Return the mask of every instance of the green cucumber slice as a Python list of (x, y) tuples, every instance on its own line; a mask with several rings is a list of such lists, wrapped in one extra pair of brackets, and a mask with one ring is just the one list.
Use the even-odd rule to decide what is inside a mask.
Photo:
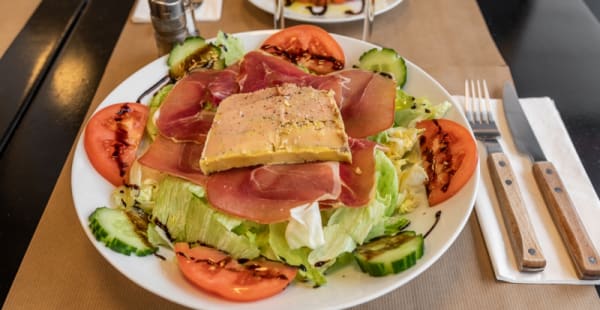
[(127, 255), (133, 254), (137, 256), (145, 256), (154, 253), (156, 249), (147, 244), (141, 236), (137, 233), (134, 225), (130, 220), (124, 210), (105, 207), (99, 207), (89, 217), (89, 226), (93, 234), (98, 241), (103, 242), (106, 246), (115, 251)]
[(355, 258), (362, 271), (376, 277), (399, 273), (415, 265), (418, 259), (422, 257), (424, 252), (424, 239), (421, 234), (417, 235), (414, 231), (405, 231), (396, 235), (379, 238), (358, 247), (354, 253)]
[(395, 50), (388, 48), (382, 48), (381, 50), (374, 48), (360, 55), (358, 68), (371, 71), (388, 74), (396, 81), (398, 87), (402, 87), (405, 85), (407, 77), (407, 68), (404, 60)]

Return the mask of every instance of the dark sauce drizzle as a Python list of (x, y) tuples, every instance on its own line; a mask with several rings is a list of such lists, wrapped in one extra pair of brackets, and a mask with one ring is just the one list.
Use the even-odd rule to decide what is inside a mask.
[(116, 114), (113, 119), (116, 123), (115, 138), (113, 146), (113, 151), (111, 157), (116, 161), (119, 171), (119, 176), (122, 177), (126, 176), (127, 166), (122, 157), (125, 149), (129, 146), (128, 139), (128, 132), (126, 127), (122, 123), (128, 113), (132, 111), (128, 104), (126, 103), (121, 106), (119, 110)]
[[(266, 279), (271, 279), (288, 280), (287, 276), (259, 264), (253, 263), (247, 263), (247, 260), (240, 265), (243, 269), (231, 267), (226, 266), (231, 262), (232, 258), (228, 256), (221, 260), (217, 261), (210, 259), (203, 259), (192, 257), (188, 257), (185, 253), (177, 251), (176, 255), (183, 257), (196, 263), (200, 263), (221, 268), (228, 271), (235, 272), (240, 272), (247, 271), (251, 272), (254, 277), (258, 277)], [(241, 258), (238, 262), (243, 260)]]
[(142, 99), (152, 93), (155, 89), (159, 88), (163, 84), (171, 81), (170, 77), (167, 75), (163, 77), (158, 81), (143, 92), (136, 100), (137, 103), (141, 103)]
[(297, 64), (299, 60), (312, 58), (320, 62), (328, 62), (332, 63), (332, 68), (335, 70), (341, 70), (344, 66), (340, 60), (338, 60), (331, 56), (318, 55), (312, 54), (306, 50), (302, 50), (294, 52), (292, 51), (284, 50), (277, 46), (269, 45), (264, 45), (260, 48), (274, 55), (283, 57), (287, 59), (292, 63)]
[(443, 211), (439, 210), (435, 213), (435, 220), (433, 224), (426, 233), (425, 232), (424, 238), (428, 238), (427, 237), (433, 230), (437, 225), (438, 224), (441, 217), (442, 212)]
[(313, 265), (318, 268), (319, 267), (321, 267), (325, 265), (328, 261), (321, 261), (317, 262)]
[(327, 13), (328, 6), (329, 5), (325, 4), (319, 8), (321, 8), (322, 9), (319, 11), (314, 9), (317, 8), (312, 6), (307, 6), (306, 8), (312, 15), (317, 16), (322, 16)]
[(367, 0), (361, 0), (361, 7), (359, 11), (346, 10), (344, 13), (348, 15), (358, 15), (363, 13), (365, 8), (365, 1)]
[[(305, 8), (310, 12), (311, 15), (316, 16), (321, 16), (325, 15), (328, 9), (328, 7), (327, 0), (322, 0), (318, 3), (322, 5), (316, 5), (314, 6), (310, 5)], [(361, 0), (361, 7), (358, 11), (354, 11), (349, 9), (344, 11), (345, 14), (350, 15), (358, 15), (363, 13), (365, 6), (365, 0)], [(285, 5), (286, 6), (290, 6), (293, 4), (294, 0), (286, 0)], [(322, 10), (316, 10), (314, 9), (318, 7), (322, 8), (320, 9)]]
[[(436, 133), (432, 136), (439, 138), (439, 149), (435, 150), (431, 149), (427, 149), (422, 151), (423, 160), (431, 165), (426, 169), (429, 181), (426, 185), (427, 194), (429, 195), (435, 185), (437, 187), (440, 179), (436, 171), (440, 170), (436, 166), (441, 166), (441, 170), (448, 175), (447, 180), (441, 180), (445, 183), (441, 184), (440, 190), (445, 193), (448, 189), (453, 177), (456, 173), (456, 170), (452, 168), (450, 164), (452, 161), (452, 155), (448, 146), (450, 143), (450, 135), (444, 130), (436, 119), (432, 120), (436, 128)], [(419, 143), (422, 149), (427, 142), (425, 136), (419, 136)]]
[(174, 241), (174, 240), (168, 229), (166, 225), (156, 219), (155, 218), (154, 223), (155, 225), (162, 229), (165, 233), (167, 237), (170, 241)]

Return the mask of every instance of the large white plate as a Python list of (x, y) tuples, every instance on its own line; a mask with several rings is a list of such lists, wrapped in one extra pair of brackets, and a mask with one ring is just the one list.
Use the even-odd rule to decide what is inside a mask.
[[(307, 7), (310, 4), (295, 2), (290, 6), (286, 6), (284, 13), (285, 18), (304, 22), (319, 23), (337, 23), (354, 21), (363, 19), (364, 14), (350, 15), (343, 12), (350, 8), (353, 12), (357, 12), (361, 9), (362, 1), (364, 0), (350, 0), (343, 4), (330, 4), (325, 14), (320, 16), (313, 15), (308, 11)], [(375, 0), (375, 15), (379, 15), (390, 10), (402, 2), (402, 0)], [(275, 0), (248, 0), (254, 5), (264, 11), (273, 14), (275, 10)], [(320, 8), (315, 8), (315, 10), (320, 10)]]
[[(425, 240), (425, 253), (415, 266), (406, 271), (396, 275), (379, 278), (371, 277), (359, 271), (358, 267), (350, 266), (328, 276), (328, 284), (317, 289), (303, 283), (294, 283), (282, 293), (269, 299), (251, 303), (233, 303), (205, 293), (188, 283), (179, 272), (174, 261), (163, 261), (154, 256), (142, 257), (130, 257), (114, 252), (95, 240), (88, 227), (88, 216), (99, 206), (111, 205), (109, 199), (113, 187), (94, 170), (89, 162), (80, 137), (75, 150), (71, 179), (74, 203), (78, 217), (87, 235), (100, 254), (121, 273), (142, 287), (169, 300), (192, 308), (247, 309), (322, 309), (347, 307), (366, 302), (400, 287), (426, 270), (449, 248), (463, 228), (471, 212), (479, 176), (478, 169), (467, 184), (457, 195), (436, 207), (417, 210), (410, 215), (412, 222), (410, 228), (424, 234), (434, 222), (435, 214), (438, 210), (442, 211), (441, 219), (434, 230)], [(165, 58), (160, 58), (139, 70), (123, 82), (99, 105), (98, 109), (114, 103), (133, 101), (144, 91), (166, 74)], [(452, 101), (451, 97), (443, 87), (417, 66), (407, 61), (408, 77), (405, 90), (414, 96), (426, 96), (433, 102)], [(351, 66), (363, 52), (374, 45), (350, 38), (334, 35), (346, 52), (347, 66)], [(255, 49), (273, 31), (268, 30), (242, 33), (235, 35), (242, 40), (247, 50)], [(458, 109), (452, 109), (446, 116), (468, 127), (465, 119)]]

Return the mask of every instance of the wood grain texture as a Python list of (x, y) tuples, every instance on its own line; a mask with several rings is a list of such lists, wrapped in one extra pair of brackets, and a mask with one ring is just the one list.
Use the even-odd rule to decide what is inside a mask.
[(533, 166), (533, 171), (536, 181), (556, 226), (574, 265), (579, 278), (582, 279), (600, 279), (600, 257), (595, 249), (593, 244), (584, 227), (560, 177), (554, 166), (551, 162), (536, 162)]
[(490, 169), (490, 173), (501, 209), (506, 229), (510, 239), (519, 270), (523, 272), (535, 272), (544, 270), (546, 263), (542, 250), (537, 239), (522, 198), (518, 184), (507, 156), (503, 153), (493, 153), (488, 156), (488, 165)]

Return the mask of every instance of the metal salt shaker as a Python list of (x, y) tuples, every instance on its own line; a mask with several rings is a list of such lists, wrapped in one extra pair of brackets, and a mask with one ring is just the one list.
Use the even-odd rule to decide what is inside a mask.
[(187, 24), (186, 14), (183, 0), (148, 0), (150, 9), (151, 20), (155, 31), (155, 37), (159, 55), (163, 55), (169, 53), (174, 45), (184, 41), (189, 34)]

